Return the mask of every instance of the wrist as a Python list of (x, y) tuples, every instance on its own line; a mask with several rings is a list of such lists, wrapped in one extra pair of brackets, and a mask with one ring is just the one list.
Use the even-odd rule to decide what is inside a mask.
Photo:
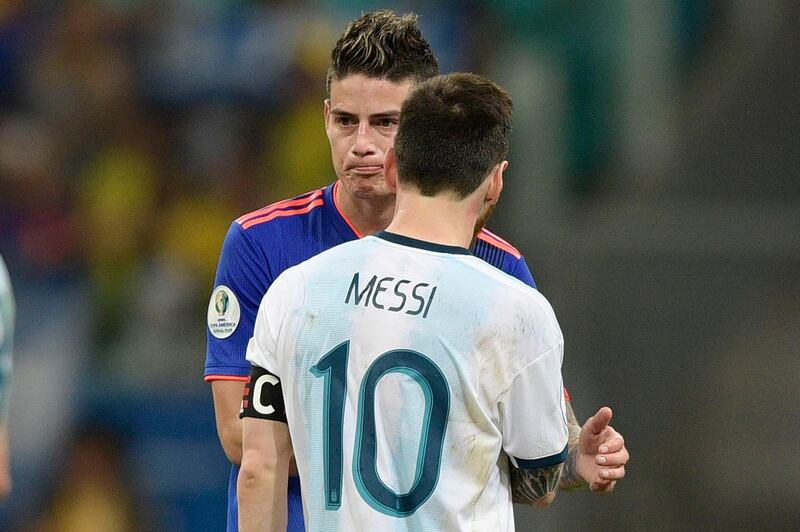
[(589, 488), (589, 483), (585, 479), (586, 464), (580, 458), (580, 452), (576, 445), (569, 449), (568, 457), (565, 463), (561, 479), (559, 485), (560, 489), (566, 491), (575, 491)]

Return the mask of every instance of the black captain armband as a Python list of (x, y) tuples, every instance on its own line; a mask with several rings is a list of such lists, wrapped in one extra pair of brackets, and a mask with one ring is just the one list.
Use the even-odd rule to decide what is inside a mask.
[(282, 422), (287, 422), (285, 407), (280, 379), (265, 369), (257, 366), (252, 366), (250, 378), (245, 386), (239, 418), (249, 417)]

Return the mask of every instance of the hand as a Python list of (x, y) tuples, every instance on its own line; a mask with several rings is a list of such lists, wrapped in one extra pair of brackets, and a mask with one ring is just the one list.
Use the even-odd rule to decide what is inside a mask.
[(629, 454), (625, 446), (624, 439), (609, 423), (613, 414), (609, 407), (601, 407), (595, 415), (588, 419), (581, 429), (579, 439), (579, 452), (576, 462), (576, 473), (588, 483), (591, 490), (598, 492), (610, 492), (614, 489), (616, 482), (625, 476), (625, 466), (629, 459)]

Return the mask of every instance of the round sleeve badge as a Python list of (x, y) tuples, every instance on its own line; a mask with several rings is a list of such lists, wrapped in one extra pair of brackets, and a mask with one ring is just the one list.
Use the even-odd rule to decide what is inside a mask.
[(207, 316), (208, 326), (211, 333), (214, 337), (221, 339), (227, 338), (235, 332), (240, 320), (240, 308), (238, 300), (231, 289), (226, 286), (220, 285), (214, 289), (209, 303)]

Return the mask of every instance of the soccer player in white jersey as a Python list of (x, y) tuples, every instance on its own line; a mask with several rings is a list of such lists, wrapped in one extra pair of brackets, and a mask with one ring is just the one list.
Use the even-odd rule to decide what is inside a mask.
[(12, 346), (14, 326), (14, 301), (9, 276), (3, 260), (0, 255), (0, 499), (6, 498), (11, 489), (11, 481), (9, 451), (9, 441), (7, 415), (8, 414), (12, 367)]
[(512, 500), (545, 507), (554, 499), (567, 449), (568, 432), (561, 376), (563, 338), (551, 306), (539, 292), (471, 255), (469, 248), (477, 218), (496, 202), (502, 189), (512, 105), (507, 93), (491, 82), (473, 74), (450, 74), (420, 83), (403, 105), (394, 150), (389, 149), (383, 166), (387, 183), (397, 194), (395, 215), (386, 231), (332, 249), (282, 273), (264, 296), (246, 354), (253, 367), (243, 402), (243, 455), (238, 487), (240, 532), (286, 529), (286, 486), (292, 446), (303, 487), (303, 505), (308, 530), (501, 530), (514, 530)]

